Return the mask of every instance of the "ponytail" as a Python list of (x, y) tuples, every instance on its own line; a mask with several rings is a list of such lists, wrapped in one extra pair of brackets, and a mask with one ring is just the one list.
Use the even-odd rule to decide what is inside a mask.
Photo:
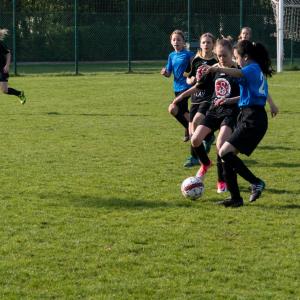
[(274, 70), (272, 67), (271, 60), (268, 52), (264, 45), (260, 43), (251, 43), (251, 42), (247, 40), (243, 40), (239, 42), (238, 42), (236, 46), (237, 51), (240, 56), (243, 57), (247, 55), (252, 59), (258, 63), (263, 73), (266, 77), (271, 77), (274, 72)]

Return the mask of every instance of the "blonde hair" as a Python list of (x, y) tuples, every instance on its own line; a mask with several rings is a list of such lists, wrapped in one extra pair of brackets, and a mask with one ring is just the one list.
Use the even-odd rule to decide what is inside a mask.
[(2, 28), (4, 29), (0, 29), (0, 39), (1, 41), (6, 37), (4, 36), (8, 35), (8, 29)]
[(182, 37), (182, 38), (185, 43), (185, 37), (183, 31), (176, 29), (178, 30), (174, 30), (170, 35), (170, 40), (172, 40), (172, 36), (175, 34), (176, 34)]
[(249, 33), (250, 39), (252, 36), (252, 29), (249, 27), (243, 27), (242, 29), (241, 27), (240, 33), (238, 37), (238, 41), (240, 41), (242, 38), (241, 34), (243, 30), (247, 30)]

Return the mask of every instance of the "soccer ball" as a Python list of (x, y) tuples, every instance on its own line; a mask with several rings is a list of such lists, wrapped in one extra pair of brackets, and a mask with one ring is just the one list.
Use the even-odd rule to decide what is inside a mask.
[(200, 178), (198, 177), (189, 177), (184, 180), (181, 185), (181, 191), (184, 197), (193, 200), (195, 200), (202, 196), (202, 195), (204, 191), (204, 185)]

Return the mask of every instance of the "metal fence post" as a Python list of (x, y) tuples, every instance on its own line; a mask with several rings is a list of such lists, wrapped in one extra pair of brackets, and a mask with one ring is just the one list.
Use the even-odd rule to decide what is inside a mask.
[(13, 69), (14, 75), (17, 75), (17, 71), (16, 54), (16, 0), (13, 0), (12, 5), (13, 3)]
[(291, 47), (291, 51), (290, 56), (291, 54), (290, 60), (290, 64), (293, 65), (294, 63), (294, 46), (293, 39), (291, 39), (291, 45), (290, 45)]
[(75, 71), (75, 75), (78, 75), (78, 0), (74, 0), (74, 47)]
[(128, 33), (127, 39), (128, 43), (128, 73), (132, 72), (131, 59), (131, 40), (131, 0), (128, 0), (127, 5), (128, 3), (127, 11)]
[(190, 34), (191, 24), (191, 0), (188, 0), (187, 6), (188, 16), (187, 22), (188, 30), (187, 42), (190, 44), (190, 38), (191, 32)]
[(240, 30), (244, 25), (244, 15), (243, 4), (243, 0), (240, 0)]

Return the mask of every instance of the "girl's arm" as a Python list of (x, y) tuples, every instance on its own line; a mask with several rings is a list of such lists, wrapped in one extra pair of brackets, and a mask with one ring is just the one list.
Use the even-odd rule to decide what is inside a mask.
[(189, 78), (188, 76), (186, 79), (187, 84), (191, 85), (195, 84), (196, 80), (197, 79), (193, 76)]
[(162, 68), (160, 74), (166, 77), (170, 77), (172, 72), (173, 67), (172, 62), (171, 54), (168, 56), (168, 60), (166, 66)]
[(240, 78), (244, 76), (241, 70), (240, 69), (232, 68), (226, 68), (222, 67), (212, 66), (213, 67), (209, 67), (203, 72), (207, 74), (210, 73), (214, 73), (216, 72), (220, 73), (224, 73), (230, 76)]
[(197, 85), (195, 85), (189, 89), (178, 96), (174, 99), (172, 103), (175, 104), (179, 103), (181, 101), (185, 98), (193, 94), (198, 90)]
[(278, 114), (279, 110), (275, 103), (274, 103), (272, 98), (270, 94), (269, 93), (267, 97), (267, 101), (269, 104), (270, 108), (271, 116), (274, 117)]
[(171, 72), (170, 74), (164, 66), (161, 70), (160, 74), (166, 77), (170, 77), (171, 76)]
[(5, 73), (9, 73), (9, 69), (11, 61), (11, 54), (9, 51), (6, 55), (6, 64), (3, 69), (4, 74)]
[(218, 99), (214, 102), (215, 106), (223, 105), (226, 104), (230, 105), (235, 104), (239, 101), (240, 97), (241, 96), (235, 96), (237, 97), (227, 98), (222, 98)]

